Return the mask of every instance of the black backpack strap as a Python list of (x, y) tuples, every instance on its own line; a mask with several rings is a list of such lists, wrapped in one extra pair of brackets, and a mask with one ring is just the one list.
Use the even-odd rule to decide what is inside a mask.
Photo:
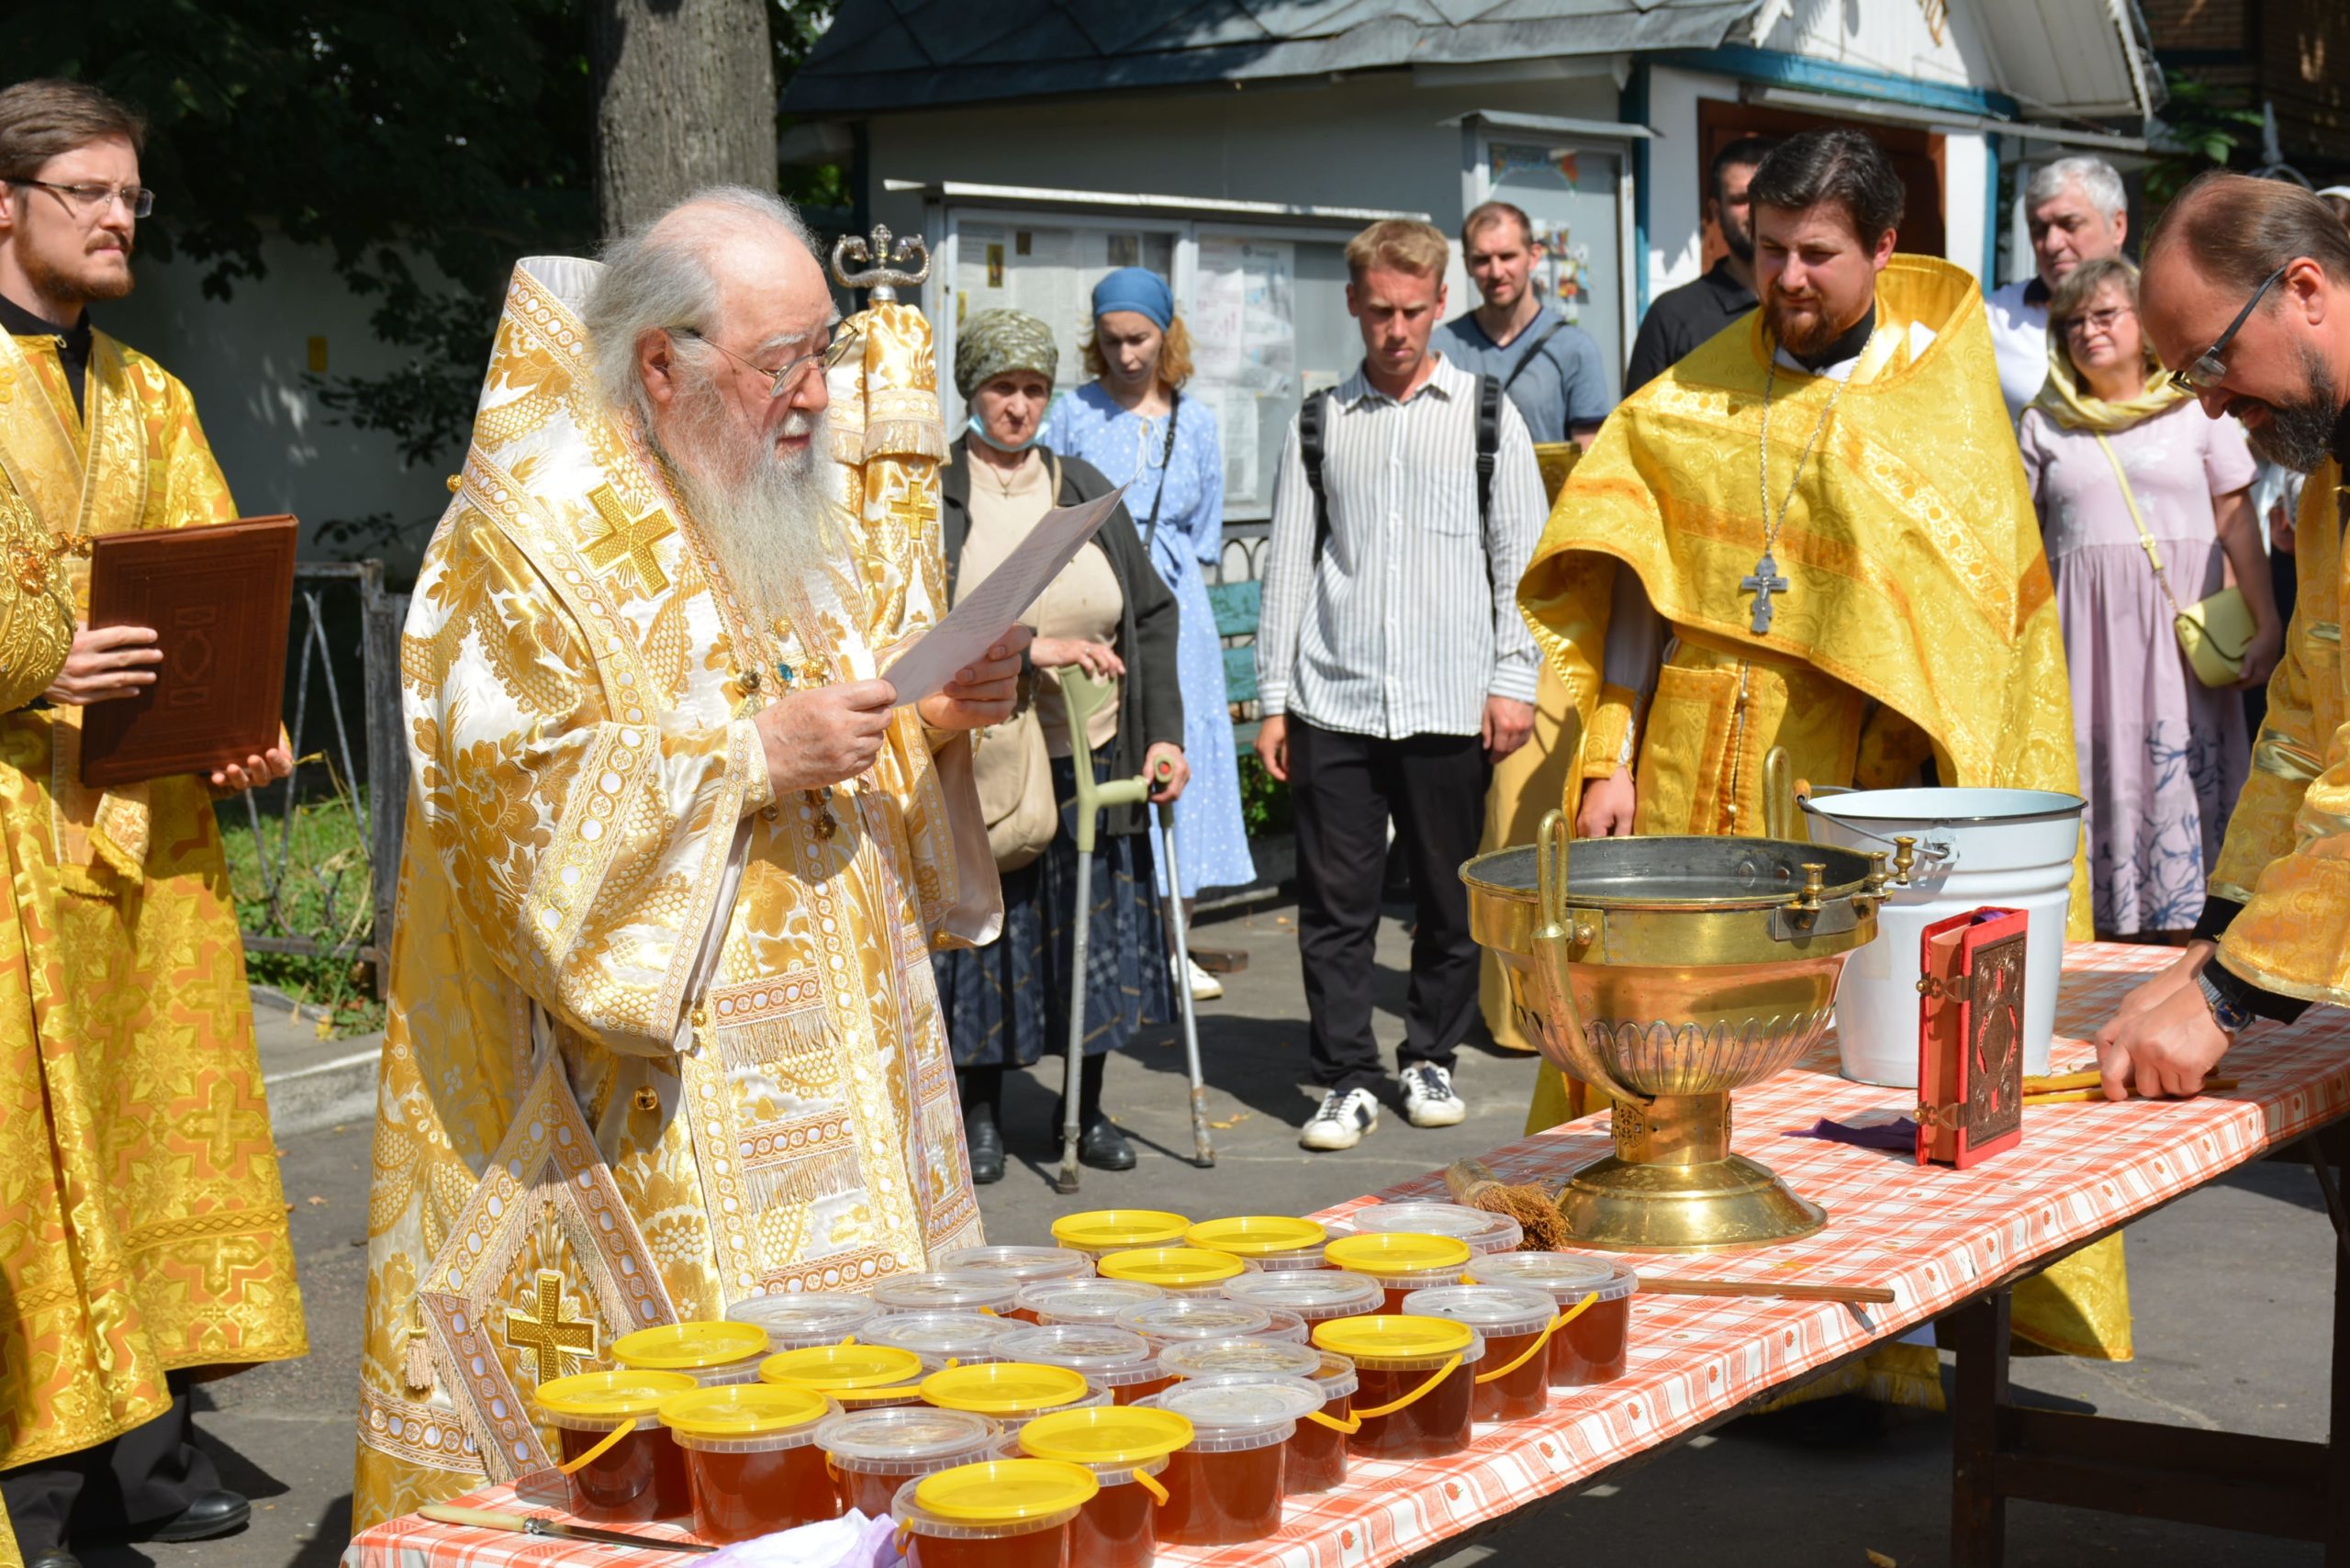
[(1475, 438), (1475, 456), (1481, 530), (1489, 528), (1493, 489), (1498, 451), (1501, 406), (1505, 384), (1490, 375), (1480, 374), (1478, 380)]
[(1324, 391), (1307, 398), (1300, 410), (1299, 424), (1301, 459), (1315, 508), (1315, 538), (1311, 562), (1318, 567), (1331, 531), (1323, 470), (1328, 395)]
[(1564, 319), (1554, 315), (1550, 319), (1546, 330), (1534, 339), (1515, 364), (1503, 383), (1505, 390), (1534, 362), (1547, 343), (1567, 325)]

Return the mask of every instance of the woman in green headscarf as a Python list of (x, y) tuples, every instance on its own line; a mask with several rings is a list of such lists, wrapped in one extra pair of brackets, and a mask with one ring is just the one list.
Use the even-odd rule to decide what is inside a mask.
[[(2067, 652), (2081, 785), (2085, 795), (2096, 930), (2101, 937), (2181, 940), (2201, 915), (2206, 880), (2249, 763), (2241, 688), (2264, 683), (2280, 651), (2283, 630), (2248, 493), (2255, 470), (2243, 431), (2232, 418), (2212, 421), (2168, 382), (2145, 344), (2136, 316), (2137, 269), (2118, 256), (2083, 263), (2059, 285), (2049, 305), (2049, 378), (2021, 419), (2018, 436), (2041, 520)], [(2173, 622), (2178, 611), (2220, 590), (2231, 571), (2257, 623), (2234, 685), (2205, 686), (2185, 658)]]

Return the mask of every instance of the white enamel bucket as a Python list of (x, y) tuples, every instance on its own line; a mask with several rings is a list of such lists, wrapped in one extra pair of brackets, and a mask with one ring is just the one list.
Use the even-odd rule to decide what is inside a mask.
[(2086, 801), (2074, 794), (2030, 790), (1930, 788), (1845, 792), (1821, 788), (1802, 802), (1812, 841), (1861, 851), (1893, 850), (1897, 834), (1917, 839), (1916, 860), (1907, 887), (1896, 886), (1879, 914), (1879, 937), (1850, 955), (1835, 1002), (1842, 1075), (1859, 1081), (1900, 1088), (1918, 1085), (1921, 933), (1932, 923), (1984, 906), (2020, 909), (2029, 913), (2023, 1034), (2024, 1073), (2046, 1074), (2069, 909), (2069, 890)]

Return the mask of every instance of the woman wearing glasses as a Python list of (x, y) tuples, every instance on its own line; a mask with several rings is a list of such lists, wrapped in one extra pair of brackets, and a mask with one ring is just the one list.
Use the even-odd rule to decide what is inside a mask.
[[(2019, 440), (2042, 527), (2067, 654), (2082, 790), (2089, 802), (2087, 820), (2095, 923), (2099, 936), (2178, 942), (2193, 928), (2204, 903), (2206, 880), (2249, 764), (2241, 689), (2264, 682), (2279, 655), (2283, 631), (2248, 494), (2256, 468), (2236, 421), (2208, 420), (2155, 362), (2136, 319), (2138, 270), (2124, 259), (2085, 262), (2059, 285), (2051, 300), (2049, 377), (2020, 422)], [(2207, 657), (2201, 675), (2183, 649), (2176, 621), (2233, 579), (2255, 625), (2231, 676)]]

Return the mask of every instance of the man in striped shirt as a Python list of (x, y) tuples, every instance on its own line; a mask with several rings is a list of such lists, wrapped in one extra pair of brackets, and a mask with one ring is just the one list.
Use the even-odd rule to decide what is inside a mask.
[[(1349, 243), (1348, 300), (1366, 346), (1359, 370), (1293, 421), (1281, 458), (1257, 651), (1262, 723), (1256, 748), (1270, 774), (1291, 784), (1295, 811), (1300, 888), (1299, 931), (1314, 1072), (1326, 1095), (1300, 1139), (1308, 1149), (1348, 1148), (1376, 1125), (1383, 1070), (1371, 1026), (1373, 948), (1391, 817), (1410, 862), (1417, 905), (1404, 1036), (1398, 1052), (1405, 1114), (1416, 1126), (1455, 1126), (1466, 1112), (1449, 1080), (1454, 1055), (1475, 1016), (1477, 958), (1458, 867), (1477, 850), (1491, 766), (1525, 743), (1532, 722), (1539, 658), (1516, 606), (1516, 584), (1546, 520), (1543, 488), (1526, 423), (1507, 398), (1499, 398), (1493, 473), (1482, 487), (1478, 468), (1479, 377), (1429, 352), (1430, 335), (1443, 317), (1448, 241), (1427, 223), (1378, 222)], [(1318, 423), (1318, 476), (1308, 460)]]

